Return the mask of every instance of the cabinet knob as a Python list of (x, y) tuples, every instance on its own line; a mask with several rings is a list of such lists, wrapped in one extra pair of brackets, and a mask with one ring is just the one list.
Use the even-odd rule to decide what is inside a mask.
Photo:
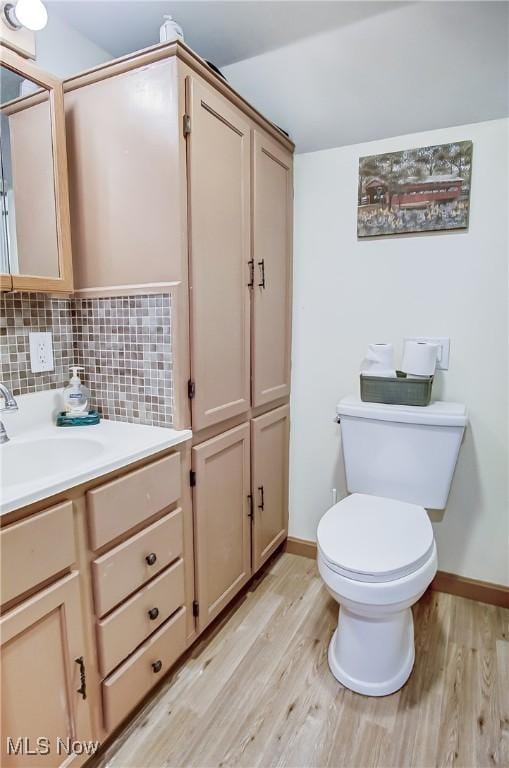
[(156, 673), (160, 672), (162, 668), (162, 661), (160, 660), (158, 660), (154, 662), (153, 661), (152, 666), (153, 672)]
[(157, 559), (157, 557), (155, 553), (153, 552), (149, 554), (145, 558), (148, 565), (154, 565)]
[(159, 615), (159, 611), (157, 607), (153, 607), (148, 611), (148, 615), (151, 620), (156, 620)]

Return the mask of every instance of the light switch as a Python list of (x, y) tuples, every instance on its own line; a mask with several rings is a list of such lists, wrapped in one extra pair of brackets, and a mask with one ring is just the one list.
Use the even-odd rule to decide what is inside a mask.
[(30, 354), (31, 372), (35, 373), (54, 370), (54, 363), (52, 337), (52, 332), (30, 332), (29, 336)]

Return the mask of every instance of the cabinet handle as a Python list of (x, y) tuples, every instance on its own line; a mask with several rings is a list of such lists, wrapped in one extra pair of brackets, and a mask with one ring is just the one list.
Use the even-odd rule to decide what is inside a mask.
[(152, 566), (153, 565), (154, 565), (157, 559), (157, 558), (156, 554), (152, 552), (148, 555), (147, 555), (145, 559), (148, 565)]
[(262, 261), (258, 261), (258, 265), (260, 269), (260, 276), (261, 282), (259, 282), (258, 287), (266, 288), (265, 277), (265, 266), (264, 259), (260, 260)]
[(258, 504), (258, 508), (263, 511), (264, 509), (264, 489), (263, 485), (257, 488), (260, 494), (260, 503)]
[(254, 259), (249, 259), (248, 264), (250, 272), (250, 278), (248, 284), (249, 289), (254, 287)]
[(160, 660), (156, 660), (158, 661), (153, 662), (151, 666), (152, 666), (153, 672), (156, 673), (160, 672), (162, 668), (162, 661)]
[(159, 615), (159, 611), (157, 607), (153, 607), (148, 611), (148, 615), (151, 621), (157, 619)]
[(80, 671), (80, 688), (78, 688), (76, 692), (80, 694), (85, 701), (87, 697), (86, 690), (86, 676), (85, 665), (83, 656), (78, 657), (74, 661), (79, 665)]

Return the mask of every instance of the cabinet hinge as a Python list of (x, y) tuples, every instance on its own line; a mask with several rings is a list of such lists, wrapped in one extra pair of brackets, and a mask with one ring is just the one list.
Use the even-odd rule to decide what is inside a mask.
[(190, 481), (190, 485), (191, 487), (195, 487), (196, 485), (196, 473), (194, 470), (190, 470), (189, 481)]
[(195, 600), (193, 602), (193, 616), (196, 617), (199, 615), (199, 602)]
[(188, 398), (192, 400), (195, 396), (196, 389), (194, 380), (189, 378), (188, 383)]
[(253, 499), (252, 494), (248, 494), (247, 499), (248, 497), (248, 507), (249, 505), (248, 517), (253, 518)]
[(185, 137), (191, 133), (191, 117), (190, 115), (186, 113), (183, 117), (183, 133)]

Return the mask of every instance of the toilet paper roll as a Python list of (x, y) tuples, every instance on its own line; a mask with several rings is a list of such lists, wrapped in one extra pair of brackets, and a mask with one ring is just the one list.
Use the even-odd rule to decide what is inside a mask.
[(362, 362), (361, 367), (361, 373), (368, 375), (373, 375), (383, 377), (395, 377), (396, 375), (394, 364), (394, 349), (392, 344), (386, 343), (373, 343), (368, 345), (366, 356)]
[(401, 369), (410, 377), (427, 377), (433, 375), (435, 372), (438, 350), (438, 345), (423, 341), (412, 341), (410, 340), (405, 342)]

